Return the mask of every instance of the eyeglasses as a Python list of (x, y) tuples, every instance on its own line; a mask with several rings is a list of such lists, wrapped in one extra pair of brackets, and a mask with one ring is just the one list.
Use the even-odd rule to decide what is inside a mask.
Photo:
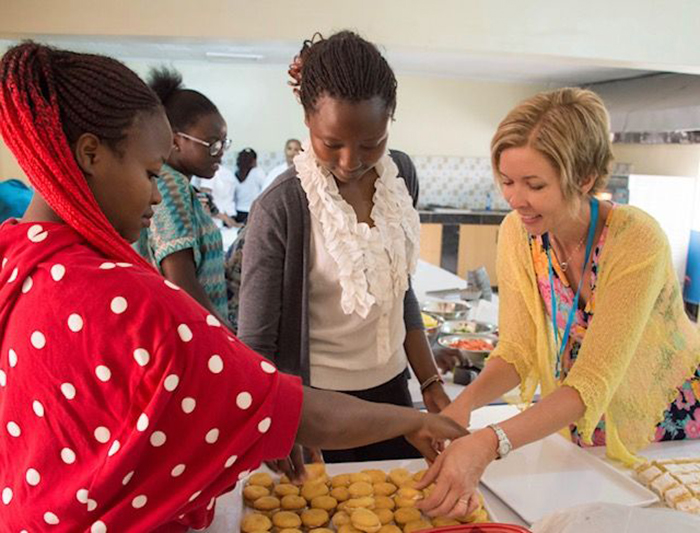
[(187, 134), (181, 132), (177, 132), (176, 134), (192, 141), (202, 145), (208, 147), (210, 156), (214, 157), (224, 152), (230, 148), (231, 144), (231, 139), (218, 140), (212, 143), (208, 142)]

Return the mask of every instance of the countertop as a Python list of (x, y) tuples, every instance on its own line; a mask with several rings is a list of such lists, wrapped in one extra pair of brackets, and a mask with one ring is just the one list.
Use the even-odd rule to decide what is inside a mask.
[(436, 207), (432, 208), (419, 208), (418, 209), (421, 223), (460, 224), (499, 225), (502, 221), (509, 211), (497, 210), (480, 210)]

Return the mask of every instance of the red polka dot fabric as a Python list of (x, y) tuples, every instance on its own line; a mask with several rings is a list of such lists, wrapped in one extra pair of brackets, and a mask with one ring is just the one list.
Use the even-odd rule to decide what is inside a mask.
[(302, 388), (298, 378), (278, 373), (273, 365), (246, 347), (181, 289), (156, 274), (130, 264), (106, 260), (67, 225), (49, 223), (26, 224), (9, 221), (0, 226), (0, 529), (4, 531), (178, 531), (205, 528), (213, 518), (215, 501), (264, 460), (287, 455), (293, 443), (301, 412)]

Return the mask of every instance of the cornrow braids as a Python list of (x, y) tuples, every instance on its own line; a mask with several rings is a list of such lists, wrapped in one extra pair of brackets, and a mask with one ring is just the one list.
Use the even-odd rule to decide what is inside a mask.
[(158, 96), (164, 107), (172, 129), (176, 132), (184, 132), (203, 116), (219, 113), (218, 109), (211, 100), (198, 91), (184, 88), (181, 73), (165, 67), (150, 70), (148, 84)]
[(158, 98), (136, 74), (121, 63), (109, 57), (59, 50), (32, 42), (25, 42), (8, 50), (0, 61), (0, 132), (33, 186), (62, 220), (108, 257), (152, 268), (112, 226), (98, 205), (72, 153), (71, 146), (83, 133), (91, 133), (103, 140), (116, 150), (139, 113), (155, 112), (161, 107)]
[(357, 102), (379, 97), (384, 101), (388, 114), (393, 117), (396, 106), (397, 82), (393, 71), (376, 46), (350, 31), (341, 31), (326, 39), (319, 33), (304, 42), (303, 47), (290, 66), (289, 73), (293, 81), (289, 81), (307, 113), (314, 113), (318, 99), (323, 95), (353, 102)]

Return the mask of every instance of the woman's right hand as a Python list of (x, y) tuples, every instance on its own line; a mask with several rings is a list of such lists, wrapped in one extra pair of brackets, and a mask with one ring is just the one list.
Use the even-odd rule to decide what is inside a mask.
[(459, 350), (440, 346), (433, 349), (435, 361), (438, 367), (443, 374), (453, 370), (456, 366), (462, 362), (461, 356)]
[(467, 434), (467, 432), (465, 428), (449, 418), (441, 415), (426, 413), (417, 413), (419, 426), (414, 431), (410, 432), (405, 435), (406, 439), (427, 459), (431, 462), (435, 460), (442, 445), (447, 440), (455, 440)]

